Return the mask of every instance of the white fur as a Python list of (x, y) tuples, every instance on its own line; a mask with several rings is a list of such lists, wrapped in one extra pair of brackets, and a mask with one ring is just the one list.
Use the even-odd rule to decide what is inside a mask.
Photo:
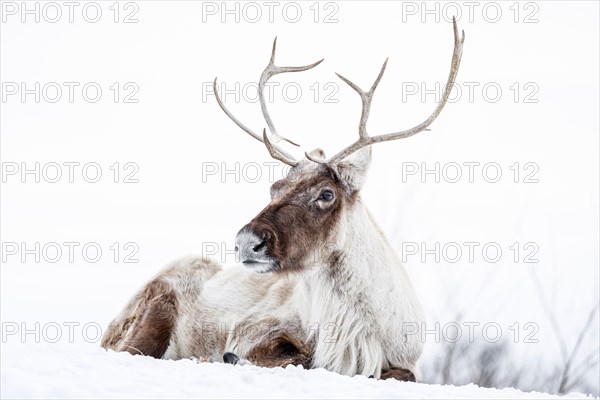
[(382, 368), (399, 367), (413, 371), (422, 350), (422, 345), (417, 336), (408, 336), (406, 342), (403, 337), (403, 323), (410, 322), (420, 324), (424, 319), (422, 310), (402, 265), (359, 199), (353, 208), (344, 215), (339, 227), (337, 247), (345, 254), (341, 275), (344, 279), (332, 280), (325, 270), (317, 268), (301, 276), (295, 295), (303, 322), (307, 323), (307, 330), (317, 322), (320, 328), (315, 350), (313, 365), (347, 375), (358, 374), (379, 377)]

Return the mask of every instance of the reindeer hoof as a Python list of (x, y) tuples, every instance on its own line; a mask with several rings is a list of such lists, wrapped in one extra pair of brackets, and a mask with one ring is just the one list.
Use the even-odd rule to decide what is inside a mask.
[(229, 352), (225, 352), (223, 355), (223, 359), (224, 363), (226, 363), (236, 365), (239, 361), (240, 360), (238, 356), (236, 354)]

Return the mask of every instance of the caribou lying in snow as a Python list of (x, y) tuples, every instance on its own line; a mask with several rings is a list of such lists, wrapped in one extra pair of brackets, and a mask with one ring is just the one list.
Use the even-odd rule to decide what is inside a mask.
[(446, 103), (457, 74), (462, 54), (464, 34), (460, 37), (454, 20), (454, 48), (449, 76), (443, 97), (430, 117), (420, 124), (408, 130), (370, 137), (366, 129), (372, 98), (385, 70), (387, 59), (370, 90), (364, 91), (343, 76), (337, 75), (361, 96), (362, 106), (358, 140), (329, 159), (318, 149), (307, 154), (298, 162), (276, 145), (278, 141), (287, 139), (277, 133), (267, 110), (263, 92), (266, 82), (278, 73), (307, 71), (322, 62), (300, 67), (279, 67), (274, 64), (276, 41), (273, 45), (271, 58), (259, 81), (259, 98), (263, 114), (271, 134), (259, 136), (235, 118), (221, 101), (214, 81), (215, 96), (220, 107), (241, 129), (265, 144), (272, 157), (291, 166), (288, 176), (272, 185), (270, 203), (236, 235), (236, 250), (243, 267), (222, 268), (217, 262), (203, 258), (189, 258), (173, 263), (142, 288), (109, 327), (101, 341), (104, 348), (167, 359), (198, 358), (215, 361), (235, 362), (240, 357), (256, 365), (270, 367), (293, 364), (311, 368), (322, 368), (342, 374), (413, 380), (417, 361), (422, 351), (419, 335), (407, 335), (405, 323), (421, 324), (423, 312), (402, 264), (362, 202), (360, 194), (371, 159), (370, 144), (405, 138), (425, 130), (436, 118)]

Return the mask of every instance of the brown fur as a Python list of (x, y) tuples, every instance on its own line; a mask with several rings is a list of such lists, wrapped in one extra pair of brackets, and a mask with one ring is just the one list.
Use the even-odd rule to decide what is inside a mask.
[(327, 259), (329, 268), (328, 272), (333, 282), (339, 282), (343, 281), (347, 279), (344, 275), (343, 270), (341, 266), (344, 261), (345, 256), (343, 252), (339, 250), (334, 250)]
[[(305, 179), (286, 179), (274, 183), (271, 189), (273, 201), (259, 213), (252, 221), (243, 228), (252, 231), (266, 240), (267, 254), (278, 262), (275, 271), (293, 272), (303, 269), (312, 250), (327, 244), (329, 234), (333, 231), (339, 220), (345, 203), (352, 199), (344, 186), (330, 167), (325, 165), (319, 165), (313, 175)], [(335, 199), (329, 203), (321, 202), (322, 206), (317, 205), (316, 200), (324, 189), (330, 189), (335, 194)]]
[(101, 345), (106, 348), (112, 348), (118, 351), (126, 351), (132, 354), (138, 354), (161, 358), (166, 351), (175, 326), (178, 312), (177, 307), (178, 302), (175, 293), (169, 284), (161, 278), (157, 278), (146, 285), (143, 291), (134, 299), (135, 309), (131, 315), (116, 323), (119, 327), (113, 324), (102, 341)]
[(311, 357), (312, 351), (310, 346), (298, 340), (296, 336), (288, 334), (286, 331), (279, 331), (272, 334), (267, 340), (254, 347), (248, 354), (248, 360), (256, 365), (264, 367), (284, 367), (288, 365), (301, 365), (308, 370), (311, 365)]
[(415, 382), (417, 381), (414, 375), (410, 370), (406, 369), (402, 369), (398, 368), (399, 369), (391, 369), (382, 371), (381, 378), (382, 380), (389, 379), (394, 379), (402, 381)]

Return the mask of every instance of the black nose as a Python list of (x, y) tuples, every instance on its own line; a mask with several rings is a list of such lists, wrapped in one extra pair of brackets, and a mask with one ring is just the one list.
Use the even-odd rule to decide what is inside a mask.
[(258, 252), (266, 246), (266, 240), (262, 240), (260, 243), (254, 246), (253, 246), (252, 250), (255, 252)]

